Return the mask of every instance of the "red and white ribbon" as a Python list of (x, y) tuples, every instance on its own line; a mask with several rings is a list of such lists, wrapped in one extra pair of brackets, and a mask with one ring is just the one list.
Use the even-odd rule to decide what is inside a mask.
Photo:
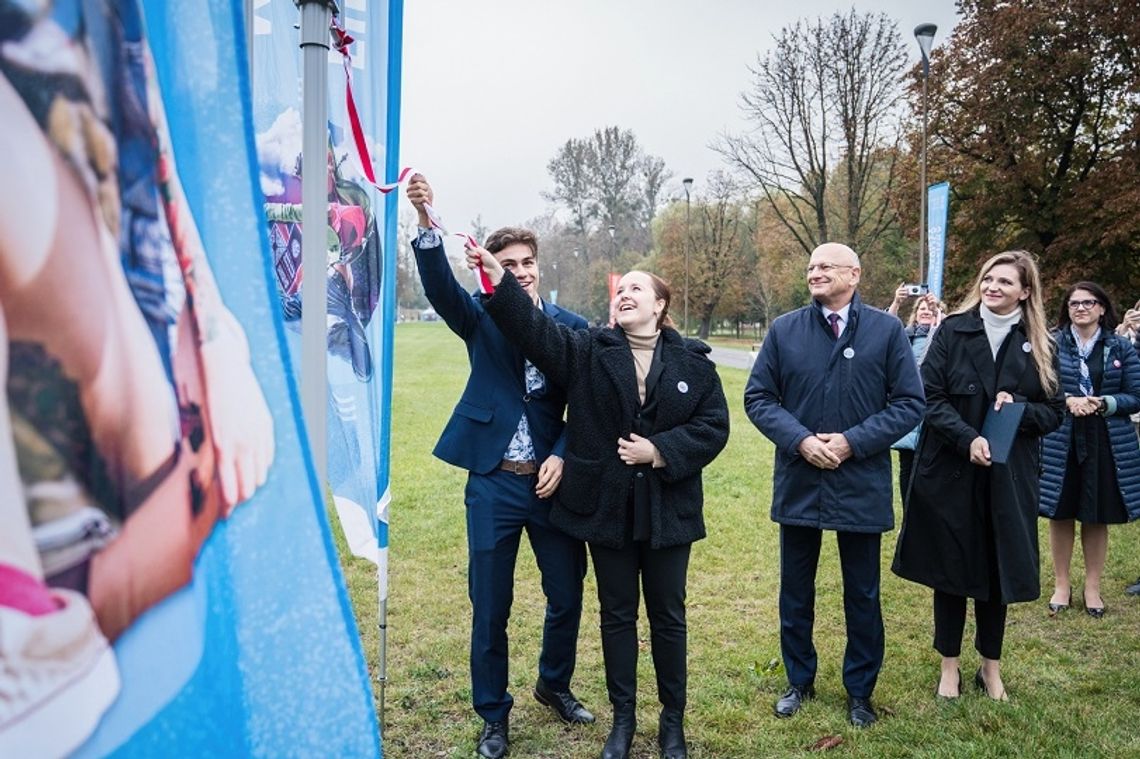
[[(351, 56), (348, 48), (355, 40), (334, 18), (330, 25), (334, 48), (341, 53), (345, 77), (345, 105), (352, 138), (351, 143), (353, 148), (351, 152), (362, 174), (379, 192), (386, 195), (408, 181), (411, 177), (420, 172), (411, 167), (402, 168), (395, 181), (382, 184), (377, 183), (367, 143), (353, 96)], [(450, 234), (444, 225), (440, 216), (430, 204), (424, 204), (424, 209), (432, 226), (445, 235)], [(481, 292), (485, 294), (493, 294), (494, 288), (481, 263), (477, 271), (477, 278)], [(478, 247), (478, 242), (470, 235), (464, 232), (460, 232), (453, 235), (464, 240), (465, 248)]]

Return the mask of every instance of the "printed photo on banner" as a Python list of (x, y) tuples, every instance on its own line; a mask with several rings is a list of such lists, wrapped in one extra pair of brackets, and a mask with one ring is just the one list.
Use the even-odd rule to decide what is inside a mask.
[(144, 612), (190, 582), (195, 557), (212, 530), (263, 483), (274, 455), (273, 422), (251, 366), (245, 333), (222, 301), (181, 189), (139, 9), (132, 3), (58, 3), (48, 8), (6, 3), (0, 49), (0, 131), (12, 156), (0, 209), (0, 297), (6, 392), (0, 422), (0, 529), (1, 625), (20, 629), (19, 650), (0, 650), (5, 666), (37, 666), (31, 652), (54, 659), (41, 689), (91, 689), (64, 733), (38, 728), (24, 709), (43, 710), (45, 693), (20, 691), (29, 703), (7, 704), (0, 718), (0, 744), (42, 746), (49, 754), (75, 747), (118, 693), (117, 668), (108, 647)]

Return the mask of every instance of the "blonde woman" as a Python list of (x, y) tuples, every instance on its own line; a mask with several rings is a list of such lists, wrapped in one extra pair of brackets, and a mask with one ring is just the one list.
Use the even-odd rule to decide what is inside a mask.
[[(936, 692), (940, 698), (957, 698), (962, 690), (959, 659), (968, 599), (973, 599), (977, 626), (975, 646), (982, 659), (973, 681), (993, 700), (1007, 700), (1000, 669), (1007, 605), (1036, 599), (1040, 594), (1037, 524), (1039, 445), (1041, 437), (1060, 426), (1064, 407), (1053, 341), (1045, 321), (1039, 272), (1032, 256), (1021, 250), (997, 254), (983, 265), (974, 286), (960, 308), (945, 320), (932, 340), (921, 369), (928, 406), (893, 567), (896, 574), (934, 589), (934, 647), (941, 655), (941, 676)], [(979, 434), (988, 411), (1013, 401), (1027, 405), (1006, 463), (992, 462), (989, 441)]]

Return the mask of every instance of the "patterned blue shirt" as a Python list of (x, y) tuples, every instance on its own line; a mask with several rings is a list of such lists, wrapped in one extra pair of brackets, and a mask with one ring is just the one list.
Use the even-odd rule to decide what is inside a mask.
[[(510, 461), (536, 461), (536, 456), (525, 411), (519, 421), (517, 429), (508, 446), (503, 458)], [(527, 360), (524, 364), (526, 390), (528, 394), (533, 394), (545, 387), (545, 379), (541, 372)]]

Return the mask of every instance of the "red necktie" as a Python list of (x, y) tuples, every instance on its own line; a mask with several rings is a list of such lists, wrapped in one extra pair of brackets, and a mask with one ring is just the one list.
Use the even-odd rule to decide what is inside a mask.
[(828, 315), (828, 320), (830, 321), (833, 333), (836, 339), (838, 339), (840, 335), (840, 315), (837, 313), (832, 313)]

